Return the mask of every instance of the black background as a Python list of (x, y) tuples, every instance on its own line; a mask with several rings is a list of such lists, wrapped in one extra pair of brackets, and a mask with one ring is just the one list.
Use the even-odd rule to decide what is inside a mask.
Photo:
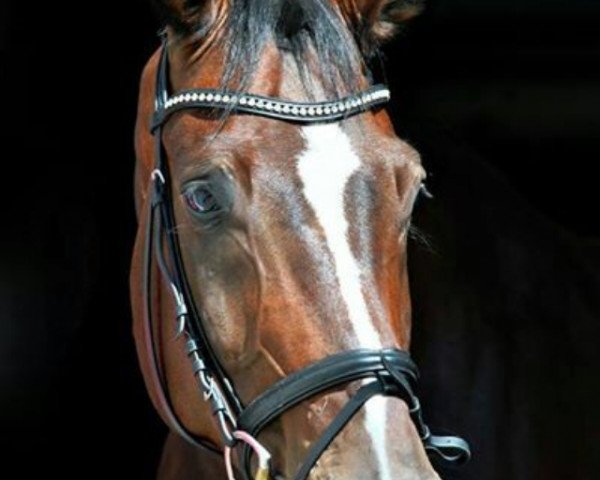
[[(156, 23), (145, 0), (131, 0), (122, 4), (41, 2), (41, 6), (22, 2), (3, 2), (0, 6), (0, 78), (3, 126), (0, 136), (2, 147), (0, 265), (0, 456), (19, 469), (18, 478), (32, 478), (40, 472), (95, 478), (118, 474), (141, 479), (152, 478), (165, 430), (150, 407), (137, 366), (130, 330), (128, 270), (135, 228), (132, 193), (134, 159), (133, 138), (138, 79), (145, 61), (157, 45)], [(600, 70), (600, 5), (597, 1), (431, 0), (424, 16), (387, 48), (389, 81), (395, 94), (392, 110), (399, 133), (427, 153), (430, 140), (439, 134), (478, 157), (503, 178), (507, 189), (513, 190), (549, 224), (580, 242), (596, 260), (599, 230), (596, 167), (599, 146)], [(434, 193), (442, 180), (425, 153)], [(592, 438), (565, 438), (565, 442), (590, 442)], [(597, 382), (588, 388), (597, 392)], [(533, 478), (515, 474), (513, 478)]]

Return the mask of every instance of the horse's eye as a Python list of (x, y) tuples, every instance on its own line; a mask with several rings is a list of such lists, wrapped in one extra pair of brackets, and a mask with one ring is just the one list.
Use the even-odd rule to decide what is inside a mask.
[(211, 218), (221, 212), (222, 208), (218, 200), (213, 192), (208, 185), (201, 183), (194, 183), (189, 185), (184, 189), (183, 194), (187, 206), (192, 212), (192, 213), (201, 218)]

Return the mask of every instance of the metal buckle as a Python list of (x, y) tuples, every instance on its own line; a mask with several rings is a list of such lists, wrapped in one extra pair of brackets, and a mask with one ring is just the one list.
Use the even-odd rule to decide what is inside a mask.
[(156, 169), (151, 172), (150, 178), (152, 190), (151, 204), (153, 208), (163, 202), (164, 189), (166, 184), (166, 180), (164, 175), (160, 169)]
[(151, 179), (154, 183), (157, 179), (158, 178), (164, 186), (165, 183), (166, 185), (166, 181), (164, 176), (161, 170), (160, 169), (156, 169), (152, 171), (151, 175)]

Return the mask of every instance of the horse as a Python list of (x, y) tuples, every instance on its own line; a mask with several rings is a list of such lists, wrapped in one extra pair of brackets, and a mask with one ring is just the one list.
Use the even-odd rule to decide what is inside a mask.
[(134, 336), (142, 371), (153, 405), (171, 430), (160, 463), (158, 479), (194, 478), (439, 479), (427, 455), (434, 452), (450, 462), (464, 462), (470, 454), (467, 442), (457, 437), (433, 436), (424, 421), (414, 387), (419, 374), (410, 357), (411, 310), (406, 249), (413, 207), (426, 177), (417, 151), (398, 137), (383, 106), (390, 98), (386, 87), (374, 84), (378, 46), (421, 9), (417, 3), (394, 0), (155, 0), (155, 6), (166, 27), (161, 33), (163, 41), (142, 72), (136, 128), (135, 202), (139, 223), (130, 276)]

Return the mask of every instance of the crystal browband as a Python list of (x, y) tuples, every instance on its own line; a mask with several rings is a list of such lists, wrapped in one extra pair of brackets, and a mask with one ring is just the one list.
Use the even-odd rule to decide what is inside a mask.
[(298, 123), (313, 123), (337, 121), (371, 109), (378, 105), (387, 103), (390, 99), (390, 92), (388, 88), (381, 85), (377, 85), (359, 93), (333, 101), (312, 103), (308, 102), (296, 102), (250, 94), (207, 89), (183, 91), (171, 97), (164, 99), (161, 106), (157, 106), (153, 124), (155, 127), (164, 123), (167, 118), (178, 111), (197, 108), (228, 110)]

